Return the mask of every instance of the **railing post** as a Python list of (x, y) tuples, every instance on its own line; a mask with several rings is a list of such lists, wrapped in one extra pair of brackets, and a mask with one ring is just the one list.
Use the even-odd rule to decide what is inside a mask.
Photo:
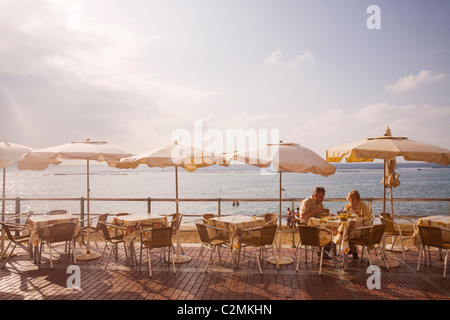
[[(15, 214), (17, 215), (21, 213), (21, 210), (20, 197), (17, 197), (15, 201)], [(20, 218), (17, 218), (15, 221), (15, 223), (20, 224)], [(15, 234), (15, 236), (19, 236), (20, 235), (20, 231), (16, 231)]]
[[(84, 220), (84, 197), (81, 197), (80, 202), (80, 220)], [(82, 224), (82, 227), (84, 227), (84, 221)]]
[(218, 201), (218, 215), (221, 216), (221, 199), (219, 196)]
[(151, 212), (151, 199), (149, 196), (147, 199), (147, 213), (150, 214)]

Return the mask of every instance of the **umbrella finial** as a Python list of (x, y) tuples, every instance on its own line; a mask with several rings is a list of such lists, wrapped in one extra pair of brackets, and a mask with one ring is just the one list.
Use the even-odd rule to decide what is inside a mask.
[(391, 133), (391, 131), (389, 125), (387, 125), (386, 128), (384, 136), (392, 136)]

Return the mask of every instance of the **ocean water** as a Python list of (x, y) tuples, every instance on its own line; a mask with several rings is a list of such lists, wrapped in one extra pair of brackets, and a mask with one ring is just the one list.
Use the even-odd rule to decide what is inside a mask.
[[(199, 169), (191, 173), (182, 169), (178, 169), (179, 199), (225, 199), (264, 198), (279, 199), (279, 174), (247, 165), (237, 165), (227, 167), (215, 166)], [(382, 198), (383, 190), (381, 182), (383, 174), (383, 163), (336, 163), (336, 173), (328, 178), (313, 174), (289, 173), (282, 173), (283, 203), (283, 213), (292, 206), (292, 198), (308, 198), (316, 186), (323, 186), (326, 190), (326, 200), (337, 198), (346, 198), (349, 191), (355, 189), (359, 191), (362, 198)], [(175, 198), (175, 176), (173, 168), (150, 168), (146, 166), (126, 170), (90, 164), (90, 180), (91, 198), (131, 198), (135, 199), (160, 198)], [(86, 166), (82, 165), (51, 166), (45, 171), (20, 171), (12, 167), (7, 169), (6, 178), (6, 198), (77, 198), (86, 197)], [(393, 189), (393, 198), (450, 198), (450, 167), (432, 164), (407, 162), (398, 164), (396, 171), (400, 176), (400, 186)], [(439, 214), (450, 215), (449, 201), (431, 202), (411, 202), (394, 202), (394, 213), (399, 215), (416, 216), (423, 216)], [(279, 201), (267, 202), (241, 201), (239, 206), (233, 206), (231, 201), (221, 201), (221, 214), (256, 214), (279, 211)], [(90, 213), (147, 212), (147, 201), (90, 201)], [(43, 212), (53, 209), (64, 208), (76, 213), (80, 212), (80, 201), (34, 201), (21, 201), (21, 211), (31, 210)], [(180, 212), (188, 214), (218, 213), (218, 201), (181, 201), (179, 205)], [(175, 212), (175, 203), (171, 201), (151, 201), (151, 212), (165, 214)], [(344, 209), (345, 201), (327, 201), (323, 204), (333, 212)], [(6, 212), (15, 212), (15, 201), (6, 201)], [(373, 214), (382, 212), (382, 202), (373, 202)], [(300, 207), (300, 201), (295, 201), (294, 207)], [(386, 206), (390, 211), (390, 202)], [(193, 217), (185, 220), (194, 221)]]

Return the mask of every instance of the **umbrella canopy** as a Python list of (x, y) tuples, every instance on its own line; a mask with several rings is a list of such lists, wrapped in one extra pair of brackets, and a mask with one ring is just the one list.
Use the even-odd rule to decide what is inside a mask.
[[(326, 177), (335, 173), (336, 168), (328, 163), (316, 153), (309, 149), (294, 143), (280, 143), (278, 144), (268, 144), (259, 148), (252, 149), (241, 153), (237, 153), (236, 158), (237, 161), (263, 168), (269, 167), (271, 165), (278, 171), (280, 180), (279, 185), (279, 226), (281, 229), (282, 223), (282, 172), (312, 173), (321, 175)], [(281, 233), (279, 233), (279, 253), (278, 257), (269, 258), (268, 262), (275, 263), (278, 261), (278, 264), (284, 265), (294, 262), (291, 258), (281, 257)]]
[[(90, 141), (89, 139), (85, 141), (75, 142), (37, 150), (29, 152), (23, 156), (24, 161), (18, 162), (18, 168), (21, 170), (29, 169), (36, 170), (41, 170), (43, 160), (44, 161), (53, 160), (57, 160), (58, 164), (62, 162), (58, 160), (87, 160), (87, 205), (88, 227), (90, 227), (90, 199), (89, 176), (89, 161), (94, 160), (100, 162), (107, 162), (110, 167), (115, 166), (121, 158), (131, 156), (128, 152), (124, 151), (113, 145), (109, 144), (105, 141)], [(90, 252), (90, 238), (88, 232), (87, 243), (87, 254), (76, 259), (84, 260), (88, 260), (99, 257), (98, 255)]]
[(326, 150), (326, 160), (330, 162), (339, 162), (344, 158), (349, 162), (357, 162), (372, 161), (375, 159), (384, 159), (385, 172), (383, 182), (384, 186), (383, 197), (383, 211), (385, 211), (385, 188), (399, 185), (398, 177), (395, 173), (395, 158), (401, 156), (408, 161), (419, 161), (449, 165), (450, 163), (450, 150), (428, 144), (410, 140), (406, 137), (392, 137), (390, 127), (387, 125), (385, 135), (377, 138), (368, 138), (345, 144)]
[(90, 141), (89, 139), (85, 141), (76, 142), (35, 150), (26, 154), (24, 157), (24, 162), (18, 164), (19, 169), (36, 169), (35, 165), (39, 164), (39, 160), (53, 159), (54, 160), (94, 160), (100, 162), (106, 162), (109, 166), (114, 167), (121, 158), (130, 156), (131, 154), (118, 148), (116, 146), (109, 144), (105, 141)]
[(287, 172), (310, 173), (319, 174), (323, 176), (328, 176), (334, 174), (336, 168), (328, 163), (321, 157), (311, 150), (294, 143), (281, 143), (277, 144), (271, 144), (243, 152), (237, 154), (236, 158), (238, 161), (264, 168), (272, 165), (278, 172)]
[(141, 153), (136, 155), (121, 159), (116, 165), (117, 168), (135, 168), (142, 164), (145, 164), (150, 167), (158, 167), (163, 168), (171, 166), (180, 167), (190, 172), (194, 172), (197, 168), (204, 167), (216, 164), (227, 165), (228, 163), (222, 155), (216, 155), (197, 148), (175, 144)]
[(428, 144), (410, 140), (406, 137), (394, 137), (387, 135), (375, 138), (368, 138), (341, 145), (327, 150), (326, 155), (326, 160), (330, 162), (340, 162), (345, 156), (346, 162), (357, 162), (372, 161), (376, 159), (392, 160), (401, 155), (406, 161), (421, 161), (446, 165), (450, 164), (450, 150)]
[[(32, 149), (28, 147), (17, 144), (12, 143), (4, 139), (0, 144), (0, 166), (3, 170), (3, 181), (2, 204), (2, 222), (6, 221), (5, 220), (5, 201), (6, 195), (5, 191), (6, 187), (6, 168), (15, 164), (22, 159), (22, 156), (28, 152), (32, 151)], [(3, 229), (2, 231), (1, 252), (3, 252), (4, 248), (4, 242)], [(45, 162), (41, 162), (41, 165), (45, 165)], [(49, 162), (46, 162), (46, 166), (48, 166)]]
[(180, 254), (180, 249), (179, 222), (178, 224), (179, 214), (178, 185), (178, 166), (190, 172), (194, 172), (197, 168), (204, 167), (216, 164), (224, 165), (228, 165), (229, 163), (223, 155), (215, 155), (200, 149), (189, 146), (178, 145), (176, 140), (174, 144), (164, 147), (121, 159), (116, 165), (117, 168), (125, 169), (130, 168), (135, 168), (142, 164), (145, 164), (150, 167), (158, 167), (163, 168), (171, 166), (175, 167), (175, 189), (176, 195), (175, 199), (176, 207), (177, 231), (176, 235), (177, 239), (177, 246), (175, 262), (180, 263), (188, 262), (191, 258)]

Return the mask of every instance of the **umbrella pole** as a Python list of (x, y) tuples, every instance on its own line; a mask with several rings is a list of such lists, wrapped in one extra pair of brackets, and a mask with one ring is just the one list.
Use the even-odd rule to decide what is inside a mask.
[(86, 261), (87, 260), (92, 260), (96, 259), (100, 257), (100, 254), (95, 252), (91, 252), (90, 249), (90, 228), (91, 224), (90, 215), (90, 183), (89, 179), (90, 173), (89, 163), (89, 159), (87, 159), (87, 220), (88, 230), (87, 234), (86, 249), (86, 253), (77, 256), (77, 259), (80, 260)]
[[(6, 180), (5, 173), (6, 175), (6, 168), (3, 168), (3, 183), (2, 202), (2, 222), (5, 222), (5, 200), (6, 196), (5, 192)], [(1, 238), (1, 243), (0, 254), (3, 254), (4, 250), (4, 243), (5, 237), (3, 228), (2, 227)]]
[(293, 263), (293, 259), (291, 258), (282, 256), (282, 171), (279, 171), (279, 224), (278, 239), (279, 245), (278, 250), (278, 254), (277, 256), (269, 257), (267, 260), (270, 264), (287, 265)]
[(176, 239), (177, 245), (176, 252), (175, 263), (183, 263), (187, 262), (191, 260), (191, 257), (183, 255), (180, 254), (181, 250), (181, 243), (179, 227), (180, 226), (179, 221), (179, 209), (178, 188), (178, 166), (175, 166), (175, 187), (176, 197), (175, 201), (176, 205), (176, 226), (177, 224), (176, 233)]

